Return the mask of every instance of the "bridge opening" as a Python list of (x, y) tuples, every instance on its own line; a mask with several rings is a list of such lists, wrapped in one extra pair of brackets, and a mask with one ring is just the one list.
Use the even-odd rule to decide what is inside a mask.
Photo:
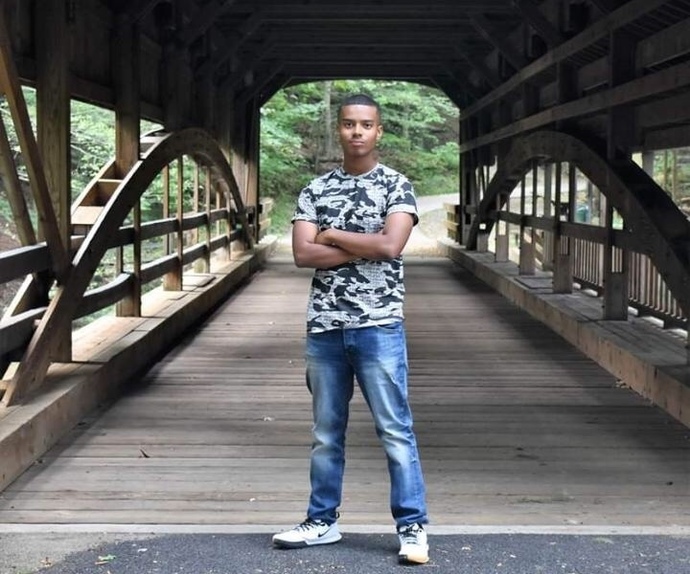
[(299, 190), (313, 178), (340, 164), (340, 149), (337, 139), (336, 125), (337, 107), (343, 96), (354, 93), (368, 93), (382, 106), (384, 133), (379, 148), (382, 161), (408, 176), (414, 184), (417, 196), (459, 193), (459, 110), (439, 89), (411, 82), (372, 80), (351, 80), (343, 79), (298, 84), (278, 91), (261, 109), (261, 147), (260, 194), (273, 199), (271, 229), (278, 233), (287, 231)]

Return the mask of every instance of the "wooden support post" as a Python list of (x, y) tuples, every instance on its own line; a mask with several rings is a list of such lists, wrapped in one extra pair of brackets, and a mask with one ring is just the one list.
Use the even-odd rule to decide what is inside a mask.
[(0, 174), (9, 202), (18, 235), (23, 246), (36, 244), (36, 236), (30, 216), (15, 163), (13, 159), (14, 152), (11, 148), (4, 122), (0, 115)]
[[(45, 0), (35, 14), (36, 30), (36, 65), (37, 141), (44, 169), (47, 186), (51, 199), (61, 245), (70, 246), (71, 232), (71, 136), (70, 63), (70, 50), (67, 17), (67, 3), (63, 0)], [(55, 349), (53, 360), (67, 362), (71, 360), (71, 324), (67, 323), (66, 331), (60, 338), (60, 345)], [(47, 237), (43, 224), (40, 231)]]
[[(613, 248), (614, 212), (610, 202), (606, 202), (605, 221), (607, 232), (607, 239), (604, 246), (603, 269), (603, 282), (604, 288), (603, 315), (606, 320), (628, 320), (628, 310), (629, 254)], [(609, 110), (607, 129), (607, 156), (609, 161), (613, 162), (621, 158), (626, 159), (630, 156), (635, 132), (635, 115), (632, 107), (620, 106)], [(610, 34), (609, 81), (612, 88), (629, 81), (635, 77), (636, 53), (634, 40), (624, 31), (616, 30)]]
[(211, 244), (212, 228), (210, 220), (211, 220), (211, 183), (210, 170), (206, 167), (204, 170), (204, 200), (206, 212), (206, 223), (205, 227), (206, 243), (207, 248), (204, 260), (205, 260), (206, 273), (211, 271)]
[(218, 89), (213, 80), (213, 71), (209, 70), (207, 73), (199, 75), (196, 80), (199, 86), (196, 109), (199, 123), (210, 133), (214, 133), (214, 128), (216, 117), (215, 97)]
[(248, 159), (247, 188), (245, 198), (245, 207), (251, 209), (254, 214), (251, 231), (247, 230), (253, 237), (254, 242), (259, 241), (259, 213), (260, 209), (259, 202), (260, 138), (260, 106), (257, 100), (253, 99), (251, 102), (251, 112), (249, 116), (249, 140)]
[(612, 240), (614, 224), (614, 211), (609, 202), (607, 202), (605, 214), (605, 221), (607, 232), (607, 240), (604, 246), (603, 269), (604, 273), (603, 282), (604, 286), (603, 307), (603, 318), (607, 320), (627, 321), (628, 317), (628, 285), (629, 253), (613, 247)]
[[(166, 219), (170, 217), (170, 165), (168, 164), (162, 169), (162, 181), (163, 193), (162, 204), (163, 218)], [(167, 256), (171, 251), (171, 241), (170, 234), (166, 234), (164, 238), (164, 252)]]
[[(544, 165), (543, 174), (543, 187), (544, 191), (543, 204), (543, 216), (546, 218), (552, 217), (554, 212), (552, 202), (553, 166), (550, 162)], [(553, 232), (544, 232), (542, 267), (543, 271), (552, 271), (554, 258)]]
[(41, 162), (40, 152), (33, 132), (10, 46), (8, 29), (5, 20), (5, 11), (0, 9), (0, 90), (8, 102), (29, 178), (41, 224), (40, 232), (45, 237), (52, 260), (54, 274), (61, 280), (67, 270), (69, 260), (66, 245), (60, 233), (43, 166)]
[[(496, 233), (495, 260), (497, 262), (506, 262), (510, 260), (510, 223), (507, 221), (498, 220), (495, 225)], [(496, 198), (496, 211), (500, 210), (501, 198), (500, 193)]]
[(562, 184), (562, 165), (560, 162), (556, 164), (555, 185), (555, 207), (554, 230), (554, 258), (553, 281), (553, 289), (554, 293), (572, 293), (572, 261), (567, 238), (563, 238), (561, 234), (561, 226)]
[(184, 245), (184, 238), (182, 224), (184, 206), (183, 187), (183, 178), (184, 174), (182, 158), (178, 158), (176, 166), (176, 210), (177, 230), (175, 234), (176, 260), (175, 269), (164, 276), (163, 281), (164, 290), (181, 291), (183, 286), (182, 260)]
[[(473, 205), (472, 200), (472, 168), (473, 164), (472, 159), (472, 152), (467, 153), (460, 153), (460, 185), (459, 216), (457, 234), (453, 239), (460, 244), (466, 244), (473, 217), (470, 210)], [(461, 121), (460, 128), (460, 134), (461, 142), (471, 138), (468, 121)]]
[[(140, 34), (139, 25), (130, 23), (124, 16), (120, 16), (117, 22), (117, 27), (112, 48), (116, 102), (115, 110), (116, 116), (115, 141), (116, 145), (115, 170), (117, 179), (122, 179), (140, 159)], [(141, 316), (141, 271), (142, 259), (141, 236), (141, 215), (140, 202), (137, 203), (133, 211), (133, 221), (134, 235), (132, 249), (132, 274), (131, 290), (127, 297), (116, 305), (117, 316)], [(118, 272), (124, 272), (124, 250), (120, 247), (118, 260), (120, 264)]]
[(534, 229), (525, 227), (525, 218), (527, 209), (526, 198), (526, 181), (524, 175), (521, 181), (521, 193), (520, 202), (521, 222), (519, 230), (519, 275), (532, 275), (536, 274), (534, 240)]

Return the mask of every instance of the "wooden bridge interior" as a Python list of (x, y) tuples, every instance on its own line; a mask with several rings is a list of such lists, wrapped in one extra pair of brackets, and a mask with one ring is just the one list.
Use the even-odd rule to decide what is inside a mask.
[[(362, 78), (406, 80), (438, 88), (460, 109), (460, 186), (435, 257), (410, 256), (408, 314), (415, 412), (429, 479), (431, 505), (441, 523), (690, 527), (690, 369), (686, 324), (690, 309), (690, 226), (683, 201), (669, 194), (653, 171), (659, 155), (690, 144), (690, 0), (320, 0), (0, 0), (0, 98), (0, 184), (11, 209), (18, 245), (0, 253), (0, 283), (19, 285), (0, 322), (0, 522), (11, 523), (269, 524), (295, 521), (303, 510), (310, 415), (301, 370), (302, 312), (309, 277), (294, 268), (270, 230), (270, 202), (259, 189), (260, 109), (282, 87), (323, 79)], [(115, 155), (73, 199), (70, 109), (74, 99), (115, 110)], [(354, 401), (350, 524), (386, 523), (385, 478), (361, 402)], [(142, 214), (142, 200), (155, 188), (164, 190), (163, 218), (149, 221)], [(31, 123), (22, 86), (36, 89), (36, 126)], [(155, 240), (166, 246), (164, 256), (147, 261), (144, 247)], [(115, 269), (107, 285), (93, 286), (95, 272), (106, 266)], [(144, 133), (141, 120), (154, 122), (162, 128)]]

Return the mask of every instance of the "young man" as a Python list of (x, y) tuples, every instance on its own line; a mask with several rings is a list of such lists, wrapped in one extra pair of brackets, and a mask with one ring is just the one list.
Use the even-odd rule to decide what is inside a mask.
[(379, 105), (367, 95), (349, 96), (339, 108), (338, 126), (343, 155), (343, 166), (312, 181), (300, 194), (293, 222), (293, 253), (296, 266), (314, 268), (307, 315), (306, 370), (307, 386), (312, 395), (314, 423), (310, 473), (311, 491), (306, 520), (292, 529), (275, 535), (272, 542), (279, 547), (292, 548), (337, 542), (342, 538), (336, 522), (341, 499), (345, 457), (345, 435), (355, 378), (367, 403), (386, 454), (391, 482), (390, 503), (400, 542), (399, 559), (406, 563), (427, 563), (428, 547), (424, 525), (428, 522), (425, 497), (425, 488), (407, 396), (407, 354), (403, 315), (403, 269), (401, 253), (418, 218), (413, 187), (405, 176), (379, 163), (376, 146), (382, 134)]

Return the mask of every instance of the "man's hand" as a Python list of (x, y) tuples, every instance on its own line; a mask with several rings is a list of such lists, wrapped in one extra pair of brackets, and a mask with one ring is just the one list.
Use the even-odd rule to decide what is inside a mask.
[(333, 242), (332, 238), (332, 234), (333, 228), (328, 228), (318, 233), (315, 238), (314, 242), (321, 245), (333, 246), (337, 247)]

